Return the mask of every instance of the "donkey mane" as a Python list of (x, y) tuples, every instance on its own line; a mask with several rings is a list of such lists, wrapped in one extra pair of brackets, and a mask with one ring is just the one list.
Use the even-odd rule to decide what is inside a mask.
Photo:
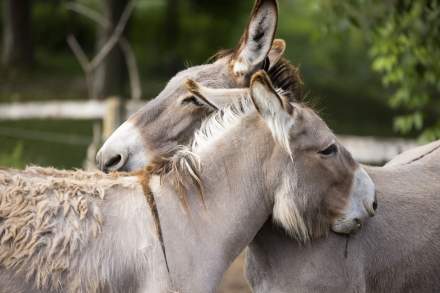
[(148, 166), (143, 170), (134, 174), (138, 176), (139, 178), (145, 194), (152, 192), (149, 185), (152, 176), (155, 175), (159, 176), (161, 184), (165, 179), (173, 186), (183, 206), (187, 210), (188, 206), (187, 201), (187, 192), (188, 186), (185, 179), (190, 177), (191, 183), (196, 187), (203, 204), (204, 202), (204, 194), (202, 182), (200, 178), (200, 161), (197, 155), (192, 152), (190, 147), (180, 145), (173, 149), (166, 154), (160, 156), (156, 156)]
[(237, 124), (243, 116), (256, 110), (255, 109), (249, 96), (245, 96), (243, 97), (239, 97), (235, 102), (212, 114), (206, 119), (202, 123), (199, 129), (195, 132), (190, 151), (197, 154), (199, 152), (212, 141), (224, 135), (224, 132)]
[[(227, 131), (235, 126), (240, 122), (242, 117), (255, 112), (255, 108), (249, 95), (237, 98), (234, 103), (212, 114), (203, 121), (199, 129), (195, 132), (191, 146), (179, 146), (163, 156), (156, 157), (140, 174), (144, 192), (151, 192), (148, 186), (151, 175), (159, 175), (161, 182), (165, 179), (173, 185), (184, 207), (187, 208), (187, 192), (188, 186), (185, 178), (189, 178), (191, 183), (196, 187), (203, 203), (204, 201), (203, 183), (200, 177), (201, 167), (199, 154), (214, 141), (224, 136)], [(289, 134), (287, 128), (279, 126), (276, 120), (272, 125), (268, 125), (272, 130), (273, 137), (290, 156), (291, 152), (289, 145), (285, 143), (288, 139)], [(278, 92), (284, 92), (280, 88)]]
[[(236, 98), (233, 103), (218, 111), (212, 114), (202, 122), (201, 127), (195, 132), (192, 145), (188, 153), (194, 153), (196, 154), (201, 151), (204, 147), (208, 146), (211, 142), (224, 135), (225, 132), (239, 123), (240, 119), (244, 116), (255, 111), (255, 107), (249, 95)], [(291, 157), (291, 151), (289, 143), (289, 127), (285, 127), (289, 122), (287, 117), (281, 115), (278, 118), (274, 117), (273, 122), (268, 124), (274, 139)], [(277, 95), (282, 95), (286, 94), (282, 88), (276, 89)], [(297, 102), (296, 105), (301, 105), (308, 108), (308, 107)]]
[(250, 97), (241, 97), (236, 102), (219, 111), (215, 112), (202, 122), (200, 129), (195, 132), (192, 144), (188, 146), (181, 145), (174, 148), (167, 153), (160, 156), (156, 156), (149, 165), (139, 172), (133, 174), (139, 177), (142, 186), (145, 194), (151, 192), (149, 185), (152, 176), (156, 175), (160, 177), (160, 182), (167, 180), (174, 188), (184, 208), (188, 209), (187, 198), (187, 191), (189, 187), (186, 179), (189, 178), (192, 185), (195, 186), (203, 203), (204, 203), (204, 190), (202, 181), (200, 178), (201, 167), (200, 160), (198, 153), (206, 146), (216, 139), (222, 136), (229, 129), (238, 123), (241, 117), (255, 110)]
[[(285, 58), (280, 58), (280, 60), (270, 68), (267, 72), (273, 84), (275, 89), (282, 89), (283, 93), (291, 102), (296, 101), (303, 101), (304, 97), (304, 83), (300, 72), (299, 67), (294, 66), (290, 61)], [(221, 50), (208, 59), (208, 63), (212, 63), (224, 57), (231, 56), (235, 53), (235, 49), (225, 49)], [(270, 61), (266, 57), (265, 64), (267, 66), (271, 66), (267, 63)]]

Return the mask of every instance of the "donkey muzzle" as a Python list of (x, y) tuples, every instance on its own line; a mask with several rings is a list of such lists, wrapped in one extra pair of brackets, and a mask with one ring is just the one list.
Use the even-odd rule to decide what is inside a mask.
[(148, 157), (149, 158), (147, 149), (140, 133), (136, 127), (129, 121), (127, 121), (118, 128), (106, 141), (97, 154), (96, 159), (97, 167), (104, 172), (127, 171), (133, 171), (141, 169), (149, 163)]
[(372, 180), (363, 168), (360, 167), (355, 173), (352, 188), (349, 196), (348, 203), (343, 213), (343, 215), (335, 220), (332, 226), (332, 230), (337, 233), (348, 234), (355, 232), (361, 228), (363, 223), (369, 218), (374, 216), (378, 206), (376, 197), (375, 186)]

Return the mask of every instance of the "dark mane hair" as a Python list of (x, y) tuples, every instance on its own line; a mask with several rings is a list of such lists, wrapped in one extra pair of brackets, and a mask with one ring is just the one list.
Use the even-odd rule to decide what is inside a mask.
[[(295, 102), (302, 102), (304, 98), (304, 85), (302, 77), (300, 71), (298, 67), (290, 63), (290, 61), (285, 58), (281, 58), (278, 62), (269, 69), (269, 71), (266, 70), (273, 84), (276, 89), (282, 89), (285, 95), (290, 101)], [(224, 49), (226, 50), (221, 50), (208, 59), (207, 63), (212, 63), (224, 57), (233, 55), (235, 51), (234, 49)], [(265, 59), (265, 67), (269, 67), (270, 65), (266, 63), (269, 59)]]
[(188, 210), (187, 191), (188, 184), (193, 184), (196, 188), (202, 203), (205, 207), (203, 183), (200, 180), (199, 168), (191, 158), (191, 154), (189, 154), (180, 150), (175, 150), (175, 153), (172, 151), (162, 155), (156, 155), (153, 159), (151, 163), (142, 170), (131, 173), (133, 175), (138, 177), (145, 194), (151, 193), (149, 186), (150, 178), (155, 175), (159, 176), (161, 183), (166, 178), (174, 188), (182, 205), (186, 211)]

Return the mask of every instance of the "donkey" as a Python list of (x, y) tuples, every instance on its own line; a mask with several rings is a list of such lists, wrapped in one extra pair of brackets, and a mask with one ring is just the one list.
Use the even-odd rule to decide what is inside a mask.
[(207, 120), (196, 133), (191, 147), (181, 147), (169, 158), (156, 162), (144, 171), (138, 173), (105, 175), (100, 173), (66, 172), (32, 168), (21, 172), (0, 170), (0, 279), (4, 292), (198, 292), (213, 292), (225, 271), (233, 260), (250, 242), (271, 214), (292, 237), (304, 242), (324, 237), (330, 229), (339, 233), (350, 233), (358, 229), (359, 222), (374, 214), (375, 196), (374, 185), (366, 173), (337, 141), (327, 126), (311, 109), (299, 104), (290, 104), (287, 99), (274, 91), (267, 76), (260, 71), (253, 78), (251, 84), (251, 98), (217, 113)]
[(255, 292), (438, 292), (440, 288), (440, 216), (438, 212), (440, 208), (440, 141), (404, 153), (384, 167), (366, 168), (376, 186), (377, 196), (382, 206), (374, 219), (369, 220), (360, 232), (348, 239), (332, 233), (327, 239), (315, 242), (308, 246), (303, 246), (290, 239), (267, 222), (250, 245), (246, 257), (246, 276)]
[(249, 23), (238, 44), (236, 49), (219, 52), (212, 59), (211, 63), (193, 67), (179, 73), (172, 79), (161, 93), (132, 116), (111, 135), (97, 154), (97, 166), (104, 171), (125, 171), (141, 169), (158, 155), (165, 154), (180, 144), (187, 144), (192, 137), (195, 130), (199, 128), (202, 120), (209, 114), (233, 102), (238, 97), (233, 91), (228, 94), (224, 93), (213, 98), (208, 103), (195, 97), (186, 90), (185, 83), (187, 79), (191, 79), (204, 86), (230, 89), (248, 87), (250, 78), (257, 70), (264, 69), (268, 72), (275, 87), (283, 90), (285, 96), (292, 100), (302, 98), (302, 82), (298, 69), (292, 66), (282, 57), (286, 46), (284, 41), (274, 39), (277, 26), (278, 14), (278, 8), (276, 0), (256, 0)]
[[(269, 220), (248, 247), (246, 257), (246, 276), (254, 292), (413, 292), (437, 292), (440, 288), (440, 281), (436, 277), (440, 272), (440, 216), (437, 212), (440, 208), (440, 140), (430, 144), (413, 149), (398, 156), (383, 167), (364, 167), (376, 185), (378, 197), (382, 208), (377, 217), (369, 221), (361, 232), (348, 238), (332, 234), (328, 239), (318, 240), (305, 246), (281, 232)], [(232, 90), (225, 89), (211, 89), (199, 86), (197, 91), (192, 90), (196, 96), (213, 97)], [(246, 94), (247, 89), (233, 91), (242, 97)], [(396, 244), (400, 245), (397, 250)]]

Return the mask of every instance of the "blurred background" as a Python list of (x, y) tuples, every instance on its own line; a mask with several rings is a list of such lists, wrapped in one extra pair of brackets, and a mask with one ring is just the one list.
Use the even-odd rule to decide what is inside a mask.
[[(88, 105), (96, 112), (102, 111), (104, 100), (112, 96), (141, 103), (155, 97), (176, 72), (189, 66), (203, 63), (218, 50), (235, 46), (243, 31), (254, 1), (220, 0), (93, 0), (2, 0), (0, 8), (1, 37), (0, 94), (0, 165), (22, 167), (29, 163), (60, 168), (82, 167), (91, 143), (99, 145), (100, 139), (96, 138), (101, 122), (97, 114), (90, 114), (81, 107), (67, 108), (69, 115), (53, 117), (43, 116), (38, 119), (29, 119), (27, 114), (38, 108), (27, 102), (97, 101)], [(440, 1), (375, 0), (279, 0), (280, 12), (278, 37), (287, 40), (287, 59), (300, 66), (304, 78), (308, 100), (338, 134), (381, 137), (402, 137), (429, 141), (440, 137), (440, 98)], [(18, 119), (13, 115), (23, 112)]]

